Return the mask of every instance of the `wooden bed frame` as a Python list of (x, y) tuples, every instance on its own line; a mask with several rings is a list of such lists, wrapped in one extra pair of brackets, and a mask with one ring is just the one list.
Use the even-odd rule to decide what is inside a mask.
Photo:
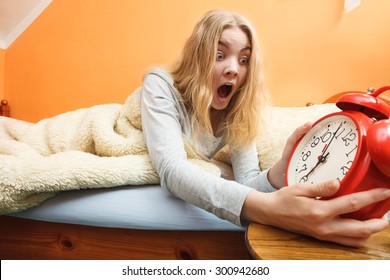
[(4, 116), (9, 117), (9, 110), (8, 101), (4, 99), (2, 101), (1, 99), (0, 106), (0, 116)]
[[(245, 242), (245, 232), (233, 231), (198, 231), (144, 230), (96, 227), (80, 225), (49, 222), (6, 216), (0, 216), (0, 259), (129, 259), (213, 259), (252, 259)], [(10, 115), (7, 101), (1, 103), (0, 115)], [(348, 92), (344, 92), (329, 98), (325, 103), (335, 102), (340, 95)], [(390, 99), (387, 95), (380, 97), (388, 103)]]
[(0, 259), (71, 259), (75, 260), (90, 259), (108, 259), (113, 260), (124, 259), (129, 260), (136, 259), (140, 260), (185, 259), (203, 259), (207, 260), (218, 259), (252, 259), (245, 245), (245, 232), (233, 231), (179, 231), (122, 229), (85, 226), (79, 225), (48, 222), (5, 216), (0, 216)]

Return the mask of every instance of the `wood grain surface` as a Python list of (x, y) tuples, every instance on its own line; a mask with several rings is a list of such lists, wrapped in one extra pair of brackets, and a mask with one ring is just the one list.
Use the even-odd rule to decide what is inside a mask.
[(312, 260), (356, 260), (381, 259), (390, 260), (390, 226), (385, 230), (373, 235), (368, 241), (365, 246), (358, 248), (344, 246), (329, 242), (320, 241), (306, 236), (293, 233), (273, 227), (252, 223), (248, 228), (246, 235), (247, 246), (253, 257), (257, 259), (272, 260), (301, 260), (305, 259)]
[(148, 259), (160, 260), (167, 259), (252, 259), (245, 245), (245, 232), (239, 231), (184, 231), (144, 230), (96, 227), (39, 221), (5, 216), (0, 216), (0, 259), (72, 259), (76, 260), (83, 259), (124, 259), (128, 260), (137, 259), (141, 260)]

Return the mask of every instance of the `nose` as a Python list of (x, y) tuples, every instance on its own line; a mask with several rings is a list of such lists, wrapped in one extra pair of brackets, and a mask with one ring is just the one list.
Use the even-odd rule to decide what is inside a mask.
[(224, 74), (226, 75), (233, 76), (237, 76), (238, 72), (239, 72), (238, 61), (235, 59), (230, 59), (225, 61), (227, 62), (225, 69), (224, 70)]

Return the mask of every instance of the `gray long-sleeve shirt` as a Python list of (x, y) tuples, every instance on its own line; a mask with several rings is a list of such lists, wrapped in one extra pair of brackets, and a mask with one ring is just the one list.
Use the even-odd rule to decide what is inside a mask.
[(241, 225), (240, 215), (242, 207), (248, 192), (254, 189), (265, 192), (275, 191), (267, 179), (267, 171), (260, 171), (258, 155), (254, 144), (247, 148), (237, 149), (230, 154), (235, 181), (223, 179), (203, 170), (187, 160), (183, 139), (183, 134), (193, 143), (197, 151), (210, 159), (225, 145), (223, 137), (217, 137), (203, 130), (194, 139), (193, 130), (191, 129), (190, 118), (172, 79), (167, 72), (158, 69), (151, 72), (145, 77), (141, 93), (141, 109), (143, 132), (153, 166), (160, 177), (162, 187), (167, 190), (173, 195), (208, 211), (237, 225)]

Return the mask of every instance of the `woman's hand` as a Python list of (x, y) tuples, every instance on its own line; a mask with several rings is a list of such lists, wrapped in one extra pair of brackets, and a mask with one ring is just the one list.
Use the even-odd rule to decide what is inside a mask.
[(388, 226), (389, 221), (384, 218), (363, 221), (345, 218), (341, 218), (340, 215), (351, 212), (357, 211), (367, 205), (386, 199), (390, 197), (390, 189), (377, 188), (367, 191), (351, 194), (327, 200), (320, 200), (315, 198), (330, 196), (336, 193), (340, 184), (336, 181), (327, 181), (327, 182), (315, 184), (299, 184), (281, 189), (281, 190), (271, 193), (264, 193), (253, 191), (249, 193), (243, 207), (242, 214), (242, 218), (245, 220), (278, 227), (294, 232), (308, 235), (321, 240), (331, 241), (345, 245), (357, 247), (363, 245), (371, 235), (384, 229)]
[(303, 125), (297, 128), (290, 136), (287, 140), (283, 151), (281, 159), (269, 170), (268, 175), (268, 179), (271, 184), (274, 188), (279, 189), (285, 186), (285, 173), (288, 161), (291, 153), (294, 147), (298, 140), (302, 137), (309, 131), (312, 126), (312, 122), (308, 122)]

